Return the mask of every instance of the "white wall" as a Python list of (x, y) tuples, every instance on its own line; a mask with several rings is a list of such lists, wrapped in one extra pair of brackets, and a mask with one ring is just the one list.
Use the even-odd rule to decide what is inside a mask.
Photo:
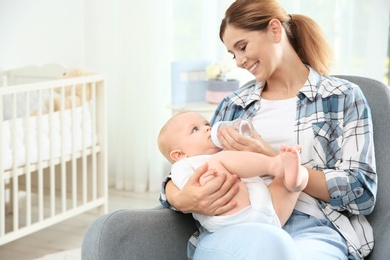
[(0, 0), (0, 68), (6, 69), (33, 64), (37, 64), (41, 65), (48, 62), (57, 61), (67, 64), (82, 64), (85, 62), (84, 47), (84, 2), (77, 0), (37, 0), (33, 1), (19, 0)]

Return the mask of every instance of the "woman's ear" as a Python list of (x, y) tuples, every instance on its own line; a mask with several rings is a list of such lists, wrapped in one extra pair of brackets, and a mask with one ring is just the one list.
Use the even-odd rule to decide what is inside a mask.
[(273, 19), (269, 22), (268, 26), (268, 30), (270, 34), (271, 33), (273, 38), (277, 44), (278, 43), (281, 41), (282, 37), (282, 27), (281, 22), (277, 19)]
[(186, 158), (185, 152), (184, 154), (180, 149), (175, 150), (171, 151), (170, 156), (172, 160), (176, 162), (184, 158)]

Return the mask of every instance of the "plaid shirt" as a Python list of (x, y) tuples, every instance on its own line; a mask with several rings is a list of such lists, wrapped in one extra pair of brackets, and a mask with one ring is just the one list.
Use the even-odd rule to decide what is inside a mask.
[[(309, 66), (310, 72), (307, 81), (296, 96), (297, 104), (296, 122), (294, 132), (296, 143), (302, 145), (301, 162), (303, 166), (324, 172), (330, 196), (330, 203), (318, 202), (319, 207), (323, 210), (329, 219), (339, 230), (343, 235), (343, 227), (346, 223), (341, 224), (337, 222), (337, 218), (331, 218), (332, 213), (342, 212), (346, 214), (366, 215), (372, 212), (376, 201), (377, 181), (373, 137), (373, 129), (370, 109), (364, 96), (359, 87), (350, 82), (329, 76), (320, 75)], [(233, 120), (237, 118), (243, 118), (250, 119), (255, 116), (260, 106), (261, 94), (264, 84), (260, 82), (251, 81), (223, 100), (217, 108), (211, 124), (224, 120)], [(162, 205), (169, 206), (165, 198), (165, 181), (160, 199)]]

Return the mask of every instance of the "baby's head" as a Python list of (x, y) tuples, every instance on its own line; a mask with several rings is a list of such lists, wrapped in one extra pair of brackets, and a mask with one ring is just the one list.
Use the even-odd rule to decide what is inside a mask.
[(158, 147), (167, 160), (173, 163), (183, 158), (205, 154), (213, 154), (221, 150), (213, 144), (210, 135), (210, 131), (211, 129), (210, 124), (200, 113), (186, 111), (184, 112), (180, 112), (167, 121), (160, 131), (158, 138)]

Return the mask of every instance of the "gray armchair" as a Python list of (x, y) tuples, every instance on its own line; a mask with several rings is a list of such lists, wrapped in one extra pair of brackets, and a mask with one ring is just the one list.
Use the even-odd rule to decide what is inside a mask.
[[(169, 260), (186, 259), (186, 248), (188, 240), (196, 228), (191, 214), (184, 214), (167, 209), (157, 208), (144, 210), (120, 210), (99, 217), (91, 224), (86, 233), (82, 245), (82, 259), (86, 260), (152, 259)], [(365, 259), (374, 260), (390, 259), (390, 251), (389, 247), (390, 233), (390, 182), (390, 96), (389, 87), (380, 82), (368, 78), (353, 76), (337, 76), (355, 83), (361, 87), (371, 107), (374, 127), (374, 136), (378, 178), (379, 182), (377, 202), (374, 212), (367, 217), (374, 229), (375, 242), (374, 251)]]

